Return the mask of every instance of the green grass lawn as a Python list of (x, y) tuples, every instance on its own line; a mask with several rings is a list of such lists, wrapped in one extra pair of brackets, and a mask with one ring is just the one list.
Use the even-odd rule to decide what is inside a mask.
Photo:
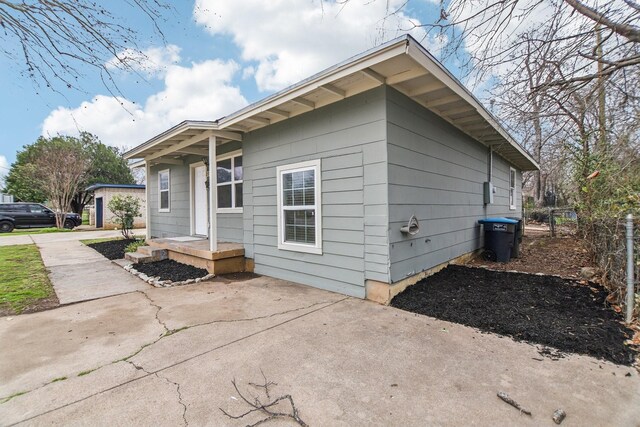
[(89, 213), (87, 210), (83, 210), (82, 215), (82, 225), (89, 225)]
[(35, 245), (0, 246), (0, 314), (19, 314), (28, 307), (36, 305), (43, 300), (55, 299), (55, 295), (39, 252)]
[[(123, 239), (122, 235), (117, 237), (110, 237), (104, 238), (88, 239), (80, 240), (80, 242), (86, 245), (103, 242), (115, 240), (121, 240)], [(145, 235), (138, 235), (134, 234), (134, 238), (137, 239), (145, 239)]]
[(85, 245), (86, 245), (103, 242), (115, 240), (120, 240), (122, 239), (121, 235), (120, 237), (111, 237), (105, 238), (87, 239), (81, 240), (79, 241)]
[(23, 235), (30, 234), (42, 234), (58, 232), (71, 232), (74, 230), (63, 229), (59, 229), (55, 227), (50, 227), (48, 228), (42, 228), (20, 229), (15, 229), (9, 233), (0, 233), (0, 237), (7, 236)]

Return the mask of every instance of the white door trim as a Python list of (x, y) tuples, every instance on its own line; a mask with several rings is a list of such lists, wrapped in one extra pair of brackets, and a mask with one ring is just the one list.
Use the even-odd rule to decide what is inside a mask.
[[(194, 236), (202, 236), (195, 233), (195, 168), (202, 166), (206, 166), (202, 160), (198, 162), (192, 163), (188, 166), (190, 166), (190, 180), (189, 178), (190, 188), (189, 194), (190, 200), (190, 235)], [(201, 237), (207, 237), (205, 234)]]

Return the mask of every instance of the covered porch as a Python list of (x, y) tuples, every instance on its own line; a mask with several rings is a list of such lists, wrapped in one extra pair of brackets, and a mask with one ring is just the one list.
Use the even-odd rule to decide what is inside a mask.
[(223, 274), (249, 271), (253, 271), (253, 265), (252, 260), (247, 260), (244, 256), (245, 252), (242, 244), (230, 242), (217, 242), (215, 251), (210, 250), (210, 239), (191, 236), (182, 236), (184, 237), (162, 238), (153, 238), (147, 239), (147, 245), (154, 251), (164, 251), (163, 257), (187, 264), (206, 269), (209, 273), (218, 274)]
[[(222, 258), (228, 258), (227, 254), (236, 252), (238, 248), (242, 249), (241, 236), (229, 236), (224, 234), (225, 224), (218, 224), (231, 214), (242, 220), (242, 177), (241, 148), (242, 134), (227, 130), (219, 130), (216, 122), (200, 121), (185, 121), (148, 141), (127, 154), (127, 158), (141, 159), (139, 163), (145, 167), (148, 185), (146, 186), (148, 227), (146, 238), (150, 246), (165, 245), (167, 250), (211, 261)], [(230, 153), (231, 148), (236, 151)]]
[(147, 180), (146, 192), (147, 202), (147, 246), (140, 248), (139, 253), (129, 258), (137, 262), (150, 262), (167, 258), (197, 267), (206, 269), (209, 273), (220, 274), (248, 271), (253, 271), (252, 260), (244, 260), (242, 217), (242, 134), (227, 130), (219, 130), (216, 122), (198, 121), (185, 121), (148, 141), (127, 154), (128, 158), (140, 159), (139, 164), (145, 167)]

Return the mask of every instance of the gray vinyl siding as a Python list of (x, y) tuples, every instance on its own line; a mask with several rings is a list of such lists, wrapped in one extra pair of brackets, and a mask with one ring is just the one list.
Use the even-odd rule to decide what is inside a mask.
[[(243, 144), (244, 166), (244, 240), (246, 256), (255, 260), (255, 272), (358, 297), (365, 297), (364, 283), (367, 278), (388, 281), (388, 245), (387, 232), (388, 214), (386, 184), (386, 142), (385, 91), (382, 87), (244, 135)], [(322, 212), (322, 254), (312, 254), (278, 249), (277, 203), (276, 196), (276, 167), (321, 158)]]
[[(194, 156), (186, 156), (183, 165), (160, 164), (152, 167), (150, 175), (147, 179), (150, 186), (150, 221), (148, 225), (151, 229), (151, 237), (168, 237), (189, 236), (191, 232), (190, 181), (190, 165), (202, 161), (202, 157)], [(217, 218), (218, 241), (242, 243), (243, 235), (243, 218), (242, 213), (218, 213)], [(170, 169), (170, 188), (171, 212), (158, 212), (158, 171)], [(241, 148), (241, 143), (233, 142), (217, 147), (217, 154), (221, 155)]]
[[(148, 226), (151, 228), (150, 233), (152, 238), (156, 237), (160, 238), (169, 237), (187, 236), (190, 235), (190, 197), (189, 168), (187, 161), (184, 165), (159, 164), (150, 168), (150, 175), (147, 179), (150, 191), (150, 220)], [(158, 172), (167, 169), (170, 171), (170, 212), (159, 212), (158, 195)]]
[[(391, 282), (395, 282), (482, 247), (482, 239), (478, 219), (488, 216), (521, 216), (521, 174), (517, 171), (516, 194), (516, 210), (509, 210), (509, 164), (497, 154), (493, 156), (493, 183), (496, 188), (493, 205), (483, 205), (483, 182), (487, 180), (488, 160), (488, 148), (469, 137), (418, 104), (390, 87), (387, 91), (389, 210), (390, 271)], [(399, 230), (413, 214), (420, 221), (420, 232), (415, 236), (405, 236)]]
[(218, 241), (223, 242), (227, 242), (242, 243), (243, 239), (243, 213), (217, 213), (217, 225)]

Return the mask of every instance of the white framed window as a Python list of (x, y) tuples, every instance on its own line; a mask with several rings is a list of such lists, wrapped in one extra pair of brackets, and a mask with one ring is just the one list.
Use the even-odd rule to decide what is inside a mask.
[(228, 212), (242, 213), (243, 201), (243, 175), (242, 152), (243, 151), (239, 150), (234, 152), (225, 154), (217, 157), (216, 161), (217, 181), (217, 212), (223, 213)]
[(278, 248), (280, 249), (318, 254), (322, 254), (321, 174), (321, 163), (319, 159), (295, 164), (277, 167), (277, 194)]
[(514, 168), (510, 168), (509, 175), (509, 206), (510, 210), (515, 210), (516, 208), (516, 171)]
[(158, 211), (161, 212), (170, 212), (170, 170), (166, 169), (158, 172), (158, 183), (159, 195), (158, 202), (159, 200)]

